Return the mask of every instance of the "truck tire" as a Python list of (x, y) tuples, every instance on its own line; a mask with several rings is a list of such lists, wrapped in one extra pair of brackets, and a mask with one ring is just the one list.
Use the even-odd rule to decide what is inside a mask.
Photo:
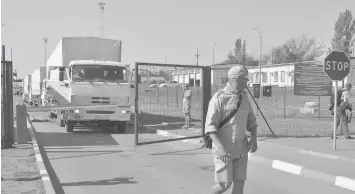
[(120, 134), (124, 134), (126, 132), (127, 126), (127, 121), (120, 121), (116, 123), (115, 127), (114, 131), (115, 129), (115, 133)]
[(65, 125), (66, 132), (73, 132), (74, 128), (74, 122), (71, 121), (67, 121)]

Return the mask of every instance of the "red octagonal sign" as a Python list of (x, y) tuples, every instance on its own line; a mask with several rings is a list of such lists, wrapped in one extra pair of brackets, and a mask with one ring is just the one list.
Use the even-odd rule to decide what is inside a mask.
[(332, 51), (324, 60), (324, 71), (331, 80), (336, 81), (341, 81), (349, 74), (350, 70), (350, 60), (343, 51)]

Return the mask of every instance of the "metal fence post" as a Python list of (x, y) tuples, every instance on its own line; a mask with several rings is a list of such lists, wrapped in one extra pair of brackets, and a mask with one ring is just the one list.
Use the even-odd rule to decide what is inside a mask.
[(14, 116), (13, 107), (14, 109), (13, 102), (13, 65), (12, 61), (9, 62), (7, 62), (8, 70), (8, 99), (9, 105), (8, 103), (9, 109), (8, 108), (9, 118), (9, 134), (10, 148), (14, 143)]
[(138, 144), (138, 118), (139, 114), (138, 103), (138, 91), (139, 93), (138, 84), (138, 77), (139, 75), (138, 70), (139, 72), (138, 68), (138, 66), (139, 68), (138, 63), (135, 63), (135, 84), (134, 82), (135, 88), (135, 94), (134, 98), (135, 110), (135, 117), (134, 121), (135, 120), (134, 124), (135, 140), (135, 146), (139, 145)]
[(211, 67), (207, 66), (206, 66), (202, 68), (202, 73), (201, 77), (203, 81), (202, 90), (203, 88), (202, 95), (203, 93), (202, 106), (203, 104), (202, 111), (202, 134), (205, 134), (205, 122), (208, 109), (209, 102), (211, 98)]
[(286, 117), (286, 102), (287, 88), (287, 87), (285, 83), (284, 94), (284, 120)]

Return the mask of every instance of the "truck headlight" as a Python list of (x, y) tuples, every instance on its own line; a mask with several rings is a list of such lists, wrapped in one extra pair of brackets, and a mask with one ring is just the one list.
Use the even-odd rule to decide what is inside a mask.
[(126, 114), (126, 110), (122, 110), (121, 113), (122, 114)]
[(77, 113), (81, 112), (77, 109), (73, 112)]

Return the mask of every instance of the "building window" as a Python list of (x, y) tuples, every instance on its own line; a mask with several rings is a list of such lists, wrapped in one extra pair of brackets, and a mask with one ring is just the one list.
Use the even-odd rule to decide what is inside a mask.
[(285, 82), (285, 71), (281, 71), (281, 82)]
[(228, 81), (228, 78), (221, 78), (221, 85), (225, 85)]
[(278, 71), (275, 71), (274, 74), (274, 82), (278, 82)]
[(250, 73), (248, 76), (250, 83), (253, 83), (253, 75), (255, 74)]
[(260, 79), (259, 72), (258, 72), (256, 73), (255, 74), (255, 82), (253, 83), (259, 83), (259, 77)]
[(266, 72), (262, 72), (262, 81), (263, 83), (267, 83), (267, 79), (268, 77)]

